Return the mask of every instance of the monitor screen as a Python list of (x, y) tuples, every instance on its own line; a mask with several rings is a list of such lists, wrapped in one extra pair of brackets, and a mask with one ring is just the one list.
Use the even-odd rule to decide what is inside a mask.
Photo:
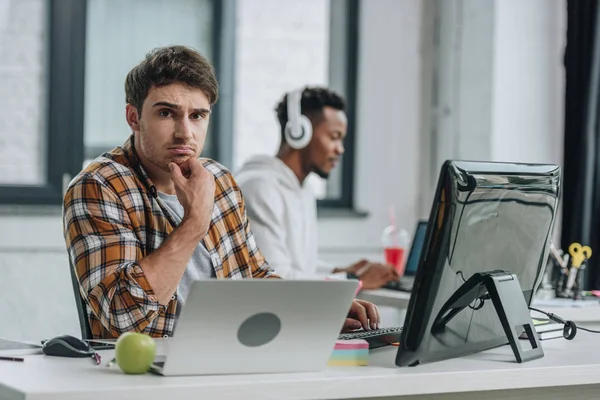
[(423, 244), (425, 238), (427, 227), (427, 221), (419, 221), (416, 228), (411, 247), (405, 270), (405, 275), (415, 275), (417, 270), (420, 255), (422, 250)]
[(442, 307), (459, 287), (475, 273), (503, 270), (517, 275), (526, 304), (530, 304), (534, 291), (540, 283), (548, 252), (548, 245), (559, 200), (560, 168), (554, 165), (447, 161), (441, 170), (404, 324), (396, 361), (398, 366), (411, 365), (460, 356), (508, 343), (507, 339), (494, 307), (490, 301), (475, 303), (462, 311), (449, 322), (442, 333), (432, 329), (433, 322)]

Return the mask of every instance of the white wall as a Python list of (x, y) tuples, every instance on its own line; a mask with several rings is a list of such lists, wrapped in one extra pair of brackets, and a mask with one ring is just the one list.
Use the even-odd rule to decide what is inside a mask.
[[(564, 78), (563, 55), (566, 39), (566, 2), (562, 0), (497, 0), (484, 2), (476, 0), (433, 0), (431, 18), (437, 18), (440, 46), (432, 45), (431, 53), (425, 53), (437, 60), (437, 79), (433, 89), (438, 102), (429, 109), (431, 128), (422, 132), (431, 137), (432, 147), (431, 172), (428, 176), (430, 191), (425, 195), (430, 203), (439, 167), (444, 160), (450, 158), (501, 161), (562, 163), (565, 76)], [(553, 238), (559, 240), (561, 214), (559, 210)]]
[(69, 272), (69, 266), (64, 243), (60, 216), (43, 216), (19, 217), (0, 216), (0, 313), (3, 321), (0, 325), (0, 337), (34, 340), (38, 340), (62, 334), (79, 335), (80, 331)]
[(396, 209), (398, 224), (412, 230), (418, 217), (419, 175), (420, 67), (421, 0), (369, 0), (367, 5), (363, 3), (360, 19), (359, 66), (356, 160), (356, 180), (355, 189), (356, 207), (369, 213), (368, 218), (348, 219), (326, 219), (319, 222), (319, 237), (323, 258), (332, 262), (349, 263), (362, 256), (383, 260), (380, 241), (381, 232), (389, 222), (388, 206), (393, 205)]
[(258, 154), (275, 155), (280, 143), (279, 124), (276, 117), (275, 107), (285, 93), (305, 85), (326, 85), (328, 80), (329, 32), (329, 0), (304, 0), (300, 2), (293, 0), (239, 0), (237, 12), (235, 91), (234, 142), (233, 170), (237, 170), (248, 158)]
[(562, 58), (565, 44), (566, 6), (564, 0), (499, 0), (483, 2), (476, 0), (434, 0), (438, 5), (438, 12), (441, 46), (433, 49), (434, 56), (438, 58), (438, 80), (436, 88), (439, 102), (430, 115), (434, 123), (435, 150), (438, 166), (446, 158), (452, 157), (512, 161), (547, 162), (562, 163), (562, 147), (564, 74)]
[(566, 3), (561, 0), (496, 0), (495, 5), (494, 86), (492, 102), (493, 129), (492, 134), (492, 159), (504, 161), (547, 162), (562, 164), (564, 104), (564, 80), (563, 55), (565, 42), (566, 16)]

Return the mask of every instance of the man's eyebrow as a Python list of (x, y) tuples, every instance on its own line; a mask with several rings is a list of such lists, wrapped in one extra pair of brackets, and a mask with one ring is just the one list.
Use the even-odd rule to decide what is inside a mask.
[(164, 101), (160, 101), (153, 104), (153, 107), (165, 106), (170, 108), (177, 109), (181, 108), (181, 106), (177, 104), (171, 103)]
[[(160, 101), (155, 103), (154, 103), (152, 107), (166, 107), (178, 110), (179, 109), (181, 109), (181, 106), (177, 104), (171, 103), (164, 101)], [(195, 108), (194, 111), (195, 113), (204, 114), (210, 113), (211, 111), (210, 109), (202, 108)]]

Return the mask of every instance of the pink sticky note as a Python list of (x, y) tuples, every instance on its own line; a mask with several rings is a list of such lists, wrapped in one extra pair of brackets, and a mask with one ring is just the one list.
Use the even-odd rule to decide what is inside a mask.
[(337, 340), (334, 349), (337, 350), (346, 350), (369, 349), (369, 345), (367, 341), (362, 339), (352, 339), (350, 340)]

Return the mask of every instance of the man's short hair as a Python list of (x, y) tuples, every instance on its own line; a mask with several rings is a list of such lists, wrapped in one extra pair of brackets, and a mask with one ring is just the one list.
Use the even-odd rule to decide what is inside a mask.
[[(318, 124), (323, 116), (323, 108), (328, 106), (341, 111), (345, 111), (345, 101), (341, 96), (332, 90), (322, 87), (305, 87), (302, 93), (301, 102), (301, 113), (309, 118), (314, 126)], [(284, 133), (288, 118), (287, 101), (288, 93), (283, 98), (277, 105), (275, 109), (279, 123), (281, 128), (282, 142), (285, 140)]]
[(214, 69), (208, 59), (192, 48), (178, 45), (152, 49), (140, 63), (131, 69), (126, 78), (125, 83), (126, 102), (136, 107), (141, 116), (142, 106), (152, 86), (164, 86), (174, 83), (182, 83), (194, 88), (200, 89), (207, 97), (211, 105), (215, 104), (218, 98), (218, 84)]

